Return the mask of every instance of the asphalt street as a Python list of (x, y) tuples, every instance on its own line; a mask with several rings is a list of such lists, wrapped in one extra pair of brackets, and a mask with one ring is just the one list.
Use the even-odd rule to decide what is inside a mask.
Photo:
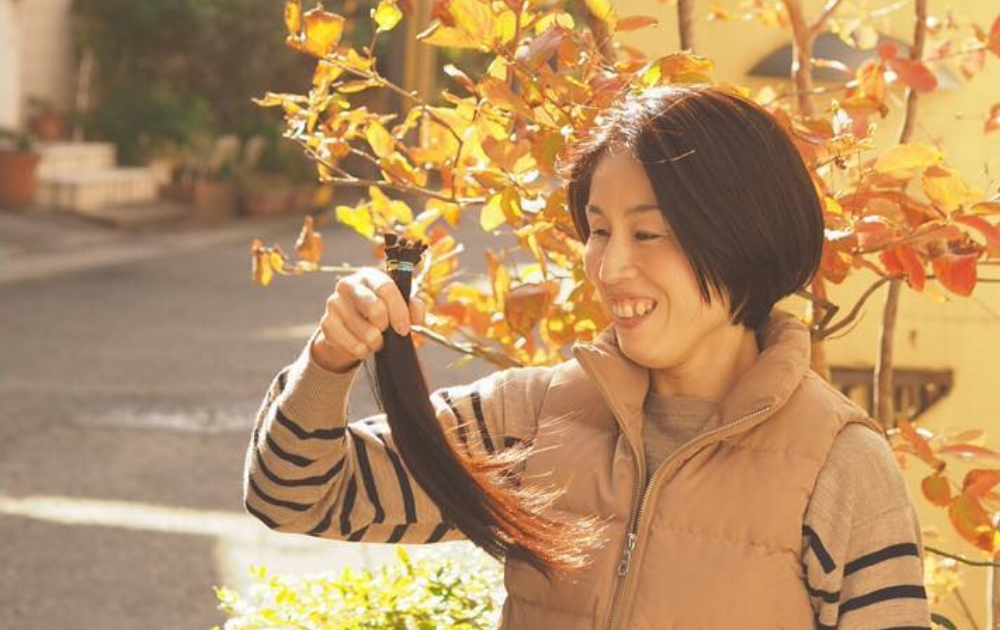
[[(68, 216), (0, 213), (0, 628), (5, 630), (80, 629), (206, 630), (226, 619), (218, 609), (212, 586), (246, 587), (249, 566), (262, 563), (279, 572), (318, 572), (346, 566), (370, 566), (392, 556), (391, 546), (353, 545), (272, 532), (243, 511), (241, 473), (254, 412), (273, 374), (296, 356), (318, 318), (336, 279), (328, 274), (277, 280), (266, 290), (251, 283), (248, 243), (254, 235), (292, 250), (300, 218), (124, 233)], [(491, 369), (479, 361), (452, 368), (456, 354), (433, 345), (420, 351), (431, 387), (471, 380)], [(369, 245), (346, 227), (325, 226), (326, 263), (374, 264)], [(483, 246), (496, 243), (472, 225), (466, 227), (466, 264), (471, 271), (484, 268)], [(352, 419), (376, 412), (365, 378), (351, 395)]]

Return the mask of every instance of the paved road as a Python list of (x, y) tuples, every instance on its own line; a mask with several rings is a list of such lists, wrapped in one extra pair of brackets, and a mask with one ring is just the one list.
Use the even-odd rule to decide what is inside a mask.
[[(241, 502), (241, 469), (254, 411), (272, 375), (298, 353), (334, 282), (331, 276), (278, 280), (265, 291), (250, 283), (247, 244), (253, 235), (292, 249), (299, 218), (126, 234), (63, 215), (0, 215), (0, 542), (0, 627), (4, 629), (202, 630), (225, 621), (217, 609), (212, 585), (246, 586), (249, 565), (263, 563), (279, 571), (311, 572), (378, 562), (392, 552), (386, 545), (357, 546), (273, 533), (245, 514)], [(421, 354), (432, 387), (474, 378), (489, 368), (477, 362), (451, 370), (455, 355), (430, 346)], [(325, 227), (330, 262), (373, 263), (369, 245), (345, 228)], [(473, 268), (481, 268), (485, 237), (470, 225), (465, 258)], [(363, 378), (352, 396), (352, 414), (375, 412)]]

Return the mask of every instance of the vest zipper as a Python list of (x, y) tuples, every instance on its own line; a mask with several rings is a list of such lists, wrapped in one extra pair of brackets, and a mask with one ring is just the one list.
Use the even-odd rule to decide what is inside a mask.
[[(620, 625), (624, 607), (625, 592), (633, 583), (631, 570), (633, 561), (640, 561), (638, 545), (640, 541), (639, 530), (650, 497), (657, 481), (670, 463), (679, 458), (681, 454), (693, 449), (695, 445), (711, 442), (714, 437), (730, 430), (770, 410), (773, 406), (769, 405), (736, 420), (693, 439), (676, 450), (674, 454), (662, 463), (653, 474), (643, 492), (641, 485), (644, 461), (638, 464), (640, 478), (635, 496), (642, 495), (638, 505), (633, 507), (633, 511), (629, 520), (630, 526), (626, 544), (618, 570), (618, 579), (609, 617), (608, 630), (617, 630)], [(635, 461), (640, 462), (638, 456)]]

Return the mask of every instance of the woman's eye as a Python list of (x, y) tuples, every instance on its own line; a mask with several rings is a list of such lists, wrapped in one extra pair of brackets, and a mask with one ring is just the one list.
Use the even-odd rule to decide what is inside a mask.
[(637, 240), (654, 240), (660, 236), (657, 234), (642, 232), (636, 233)]

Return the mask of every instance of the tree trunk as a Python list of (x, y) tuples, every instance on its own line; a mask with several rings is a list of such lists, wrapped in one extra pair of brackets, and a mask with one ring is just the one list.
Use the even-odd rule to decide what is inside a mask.
[(815, 36), (813, 31), (806, 21), (800, 0), (782, 0), (790, 18), (793, 37), (793, 51), (794, 55), (791, 73), (797, 95), (798, 106), (800, 113), (806, 116), (811, 116), (814, 111), (811, 96), (812, 85), (811, 68), (812, 49)]

